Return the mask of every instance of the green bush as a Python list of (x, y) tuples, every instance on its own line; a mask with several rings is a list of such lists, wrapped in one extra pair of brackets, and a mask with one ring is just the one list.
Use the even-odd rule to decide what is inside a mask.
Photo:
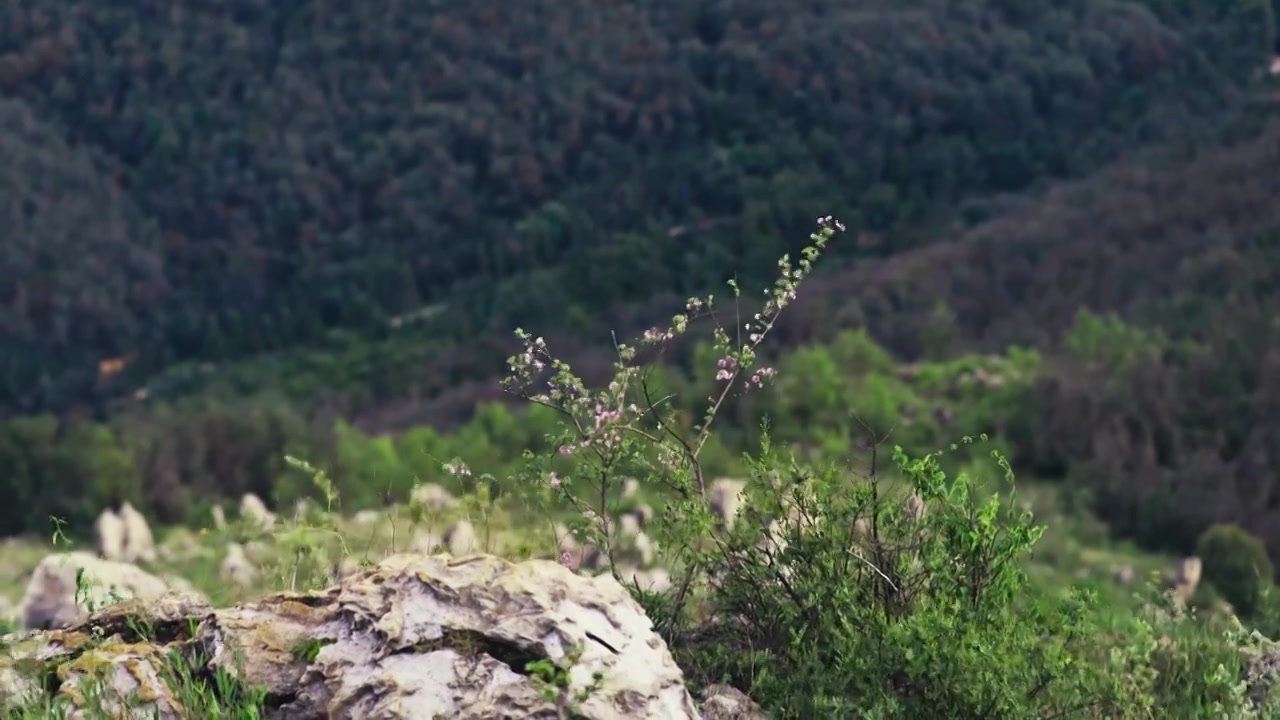
[[(802, 462), (798, 447), (774, 448), (767, 423), (747, 478), (744, 501), (733, 523), (720, 523), (708, 509), (714, 483), (702, 456), (712, 440), (711, 425), (730, 398), (765, 386), (826, 400), (824, 418), (805, 417), (803, 403), (777, 402), (789, 421), (838, 422), (843, 380), (825, 353), (812, 352), (778, 371), (808, 371), (794, 380), (761, 366), (757, 349), (838, 224), (826, 218), (796, 271), (785, 258), (768, 306), (747, 325), (744, 339), (716, 327), (713, 389), (697, 425), (682, 420), (689, 410), (673, 406), (636, 359), (636, 347), (660, 345), (685, 333), (695, 318), (713, 316), (709, 300), (692, 299), (668, 327), (651, 329), (636, 346), (619, 345), (614, 379), (601, 389), (591, 389), (539, 338), (519, 330), (523, 351), (509, 360), (508, 390), (561, 413), (562, 431), (549, 437), (550, 455), (529, 454), (521, 472), (534, 496), (572, 508), (583, 530), (613, 558), (609, 521), (623, 505), (623, 477), (642, 478), (647, 495), (662, 499), (664, 511), (647, 528), (672, 572), (672, 590), (656, 593), (631, 585), (693, 686), (727, 682), (753, 697), (772, 718), (1049, 718), (1256, 717), (1248, 704), (1238, 630), (1206, 632), (1170, 602), (1149, 602), (1142, 615), (1117, 617), (1085, 590), (1032, 585), (1022, 569), (1043, 529), (1016, 509), (1011, 492), (989, 494), (972, 474), (943, 470), (972, 455), (972, 441), (914, 459), (895, 446), (890, 467), (860, 474), (828, 462)], [(1012, 470), (1001, 454), (992, 452), (1005, 476), (1004, 488), (1012, 488)]]
[(1242, 617), (1251, 618), (1260, 609), (1264, 593), (1273, 581), (1274, 569), (1265, 547), (1259, 539), (1234, 524), (1218, 524), (1207, 529), (1200, 537), (1195, 550), (1203, 563), (1203, 579), (1214, 586)]
[(142, 494), (133, 458), (120, 437), (107, 426), (85, 421), (61, 421), (49, 415), (11, 420), (0, 425), (0, 489), (6, 501), (0, 509), (0, 537), (25, 533), (46, 534), (52, 529), (51, 517), (73, 534), (84, 535), (90, 531), (97, 515), (103, 507), (126, 501), (141, 505)]

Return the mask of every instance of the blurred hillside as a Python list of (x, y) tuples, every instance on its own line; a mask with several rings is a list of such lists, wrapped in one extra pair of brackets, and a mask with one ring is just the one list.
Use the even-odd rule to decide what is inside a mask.
[[(804, 431), (790, 440), (846, 451), (851, 438), (833, 431), (853, 411), (878, 413), (890, 430), (909, 391), (862, 381), (867, 370), (839, 351), (840, 331), (864, 327), (887, 359), (876, 371), (888, 379), (901, 364), (1013, 351), (1035, 359), (998, 415), (913, 436), (921, 450), (959, 434), (995, 430), (1021, 470), (1079, 487), (1118, 530), (1182, 552), (1210, 522), (1234, 519), (1280, 553), (1280, 486), (1267, 471), (1280, 457), (1273, 438), (1280, 227), (1280, 94), (1266, 67), (1276, 49), (1276, 9), (1264, 0), (882, 1), (805, 0), (783, 8), (757, 0), (592, 2), (339, 4), (92, 2), (17, 1), (0, 18), (0, 402), (0, 463), (16, 503), (0, 514), (0, 533), (45, 530), (48, 515), (89, 521), (103, 503), (130, 497), (166, 522), (192, 517), (216, 499), (252, 491), (280, 503), (294, 499), (282, 455), (302, 455), (368, 482), (357, 506), (395, 498), (393, 479), (438, 472), (435, 429), (461, 429), (442, 445), (452, 454), (513, 456), (541, 441), (538, 423), (487, 407), (517, 324), (544, 335), (591, 379), (609, 367), (600, 339), (644, 328), (734, 275), (752, 292), (772, 277), (776, 256), (799, 247), (817, 215), (835, 214), (851, 228), (779, 330), (783, 345), (837, 353), (818, 367), (845, 390), (815, 392), (805, 406), (741, 403), (725, 454), (747, 449), (760, 414), (784, 415)], [(705, 358), (687, 346), (673, 374), (692, 404)]]
[[(788, 237), (802, 237), (815, 214), (837, 213), (865, 237), (839, 251), (847, 258), (887, 256), (934, 241), (939, 228), (980, 219), (992, 210), (966, 202), (992, 194), (1028, 191), (1054, 178), (1076, 177), (1145, 148), (1182, 152), (1214, 145), (1254, 97), (1247, 89), (1274, 45), (1274, 12), (1261, 0), (1197, 3), (1166, 0), (1072, 2), (808, 0), (781, 9), (765, 2), (531, 2), (514, 12), (499, 3), (395, 3), (377, 8), (318, 0), (296, 5), (239, 0), (224, 4), (18, 0), (0, 23), (0, 144), (5, 159), (0, 230), (6, 279), (0, 289), (0, 407), (10, 413), (95, 407), (179, 362), (225, 362), (326, 340), (336, 328), (375, 338), (428, 315), (437, 356), (467, 353), (479, 337), (522, 324), (580, 332), (609, 325), (608, 309), (662, 295), (706, 291), (738, 271), (749, 281), (767, 278)], [(495, 366), (468, 362), (481, 378)]]

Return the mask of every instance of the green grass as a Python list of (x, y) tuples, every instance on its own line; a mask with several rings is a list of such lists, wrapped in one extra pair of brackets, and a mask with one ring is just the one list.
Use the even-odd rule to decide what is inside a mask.
[[(330, 585), (332, 567), (369, 565), (393, 553), (435, 547), (451, 522), (468, 516), (476, 529), (478, 550), (518, 560), (532, 557), (555, 558), (557, 548), (551, 521), (509, 499), (480, 515), (464, 501), (458, 508), (425, 517), (405, 507), (386, 508), (375, 523), (359, 523), (351, 518), (316, 512), (300, 523), (281, 518), (271, 532), (256, 532), (235, 521), (225, 529), (158, 528), (159, 561), (143, 567), (156, 575), (184, 577), (216, 606), (244, 601), (277, 591), (309, 591)], [(1121, 618), (1140, 609), (1139, 592), (1146, 578), (1172, 570), (1176, 558), (1144, 553), (1125, 543), (1111, 542), (1104, 527), (1085, 512), (1064, 501), (1060, 486), (1020, 482), (1016, 500), (1049, 527), (1026, 569), (1034, 584), (1050, 591), (1082, 586), (1097, 592), (1104, 610)], [(1, 655), (47, 686), (57, 673), (86, 672), (80, 704), (90, 717), (107, 717), (108, 680), (94, 677), (95, 658), (124, 656), (163, 669), (153, 681), (165, 683), (170, 695), (185, 707), (210, 708), (208, 717), (258, 718), (262, 694), (241, 686), (231, 677), (194, 677), (189, 663), (178, 657), (154, 657), (143, 637), (132, 647), (106, 639), (61, 668), (22, 657), (21, 647), (8, 647)], [(32, 568), (48, 553), (78, 548), (67, 541), (52, 543), (47, 537), (8, 540), (0, 570), (0, 595), (19, 601)], [(254, 584), (239, 588), (220, 578), (218, 570), (228, 542), (244, 543), (260, 572)], [(37, 701), (6, 712), (4, 718), (63, 717), (48, 701)], [(1133, 566), (1136, 583), (1121, 588), (1111, 579), (1116, 567)], [(319, 651), (317, 645), (295, 648), (301, 658)], [(103, 661), (99, 670), (111, 667)]]

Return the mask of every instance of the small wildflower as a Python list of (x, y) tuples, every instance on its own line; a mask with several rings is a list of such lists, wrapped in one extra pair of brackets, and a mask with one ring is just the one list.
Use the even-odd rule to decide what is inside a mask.
[(455, 460), (443, 465), (444, 470), (451, 475), (458, 476), (467, 477), (471, 475), (471, 470), (465, 463), (460, 460)]

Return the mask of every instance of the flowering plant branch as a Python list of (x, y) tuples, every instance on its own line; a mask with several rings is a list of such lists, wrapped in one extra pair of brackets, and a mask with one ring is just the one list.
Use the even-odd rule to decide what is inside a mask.
[[(579, 512), (590, 517), (609, 557), (610, 490), (623, 467), (631, 467), (679, 494), (688, 513), (676, 513), (680, 520), (706, 516), (708, 487), (699, 458), (711, 436), (712, 423), (733, 392), (760, 389), (775, 376), (774, 368), (759, 366), (759, 348), (773, 330), (783, 310), (796, 299), (799, 287), (828, 243), (845, 226), (828, 216), (821, 219), (796, 264), (785, 254), (778, 262), (779, 277), (767, 291), (763, 308), (743, 323), (737, 301), (735, 331), (731, 334), (717, 316), (714, 296), (689, 298), (682, 314), (674, 315), (666, 328), (651, 328), (632, 344), (615, 343), (614, 375), (605, 387), (592, 391), (566, 362), (554, 356), (544, 339), (517, 328), (522, 350), (508, 359), (509, 374), (502, 383), (507, 392), (560, 413), (565, 422), (565, 433), (552, 439), (559, 458), (576, 469), (567, 476), (551, 470), (542, 475), (546, 487), (560, 493)], [(706, 317), (714, 322), (713, 346), (719, 358), (714, 369), (714, 386), (701, 421), (688, 432), (682, 431), (669, 395), (658, 392), (653, 386), (651, 369), (639, 357), (660, 358), (675, 340), (687, 334), (692, 324)], [(678, 544), (690, 544), (709, 524), (709, 516), (672, 535)], [(593, 480), (597, 496), (591, 506), (578, 497), (570, 480)], [(728, 282), (736, 301), (742, 294), (736, 282)]]

